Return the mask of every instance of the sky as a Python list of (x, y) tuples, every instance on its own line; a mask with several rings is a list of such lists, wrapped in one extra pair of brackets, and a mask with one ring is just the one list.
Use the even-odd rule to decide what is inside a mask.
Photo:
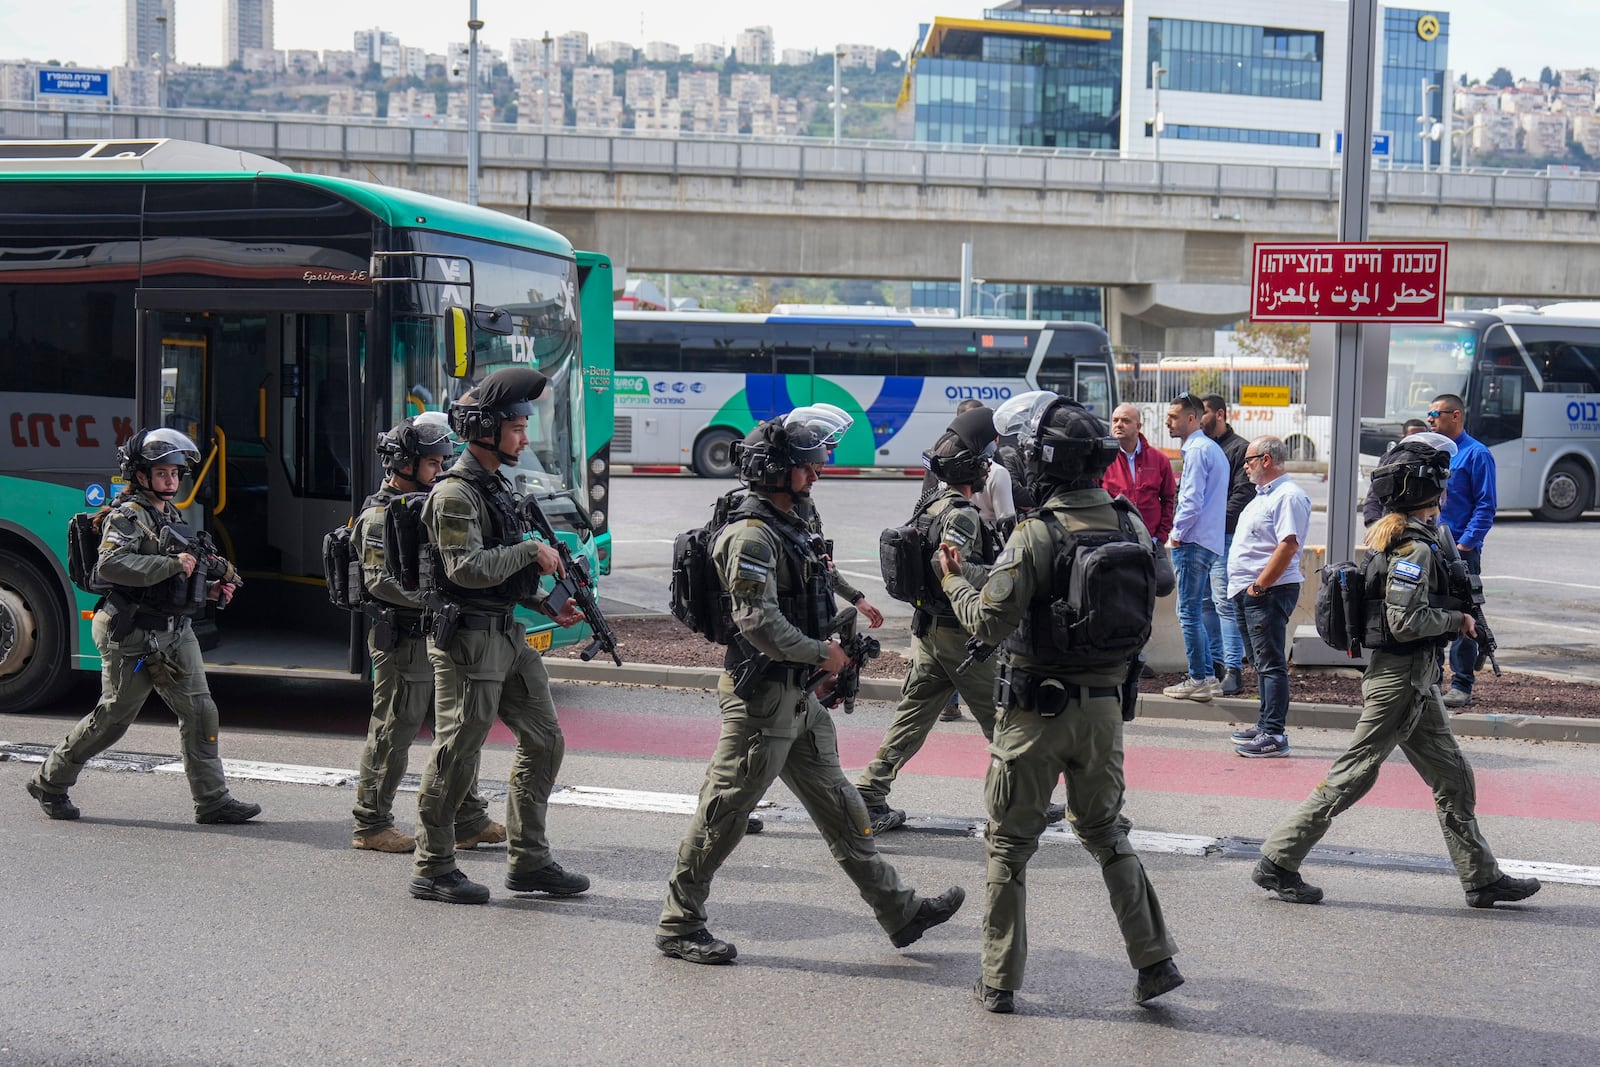
[[(569, 7), (515, 0), (478, 0), (482, 43), (504, 50), (510, 39), (581, 30), (589, 33), (591, 44), (617, 39), (638, 46), (657, 39), (688, 49), (703, 41), (732, 46), (738, 31), (751, 25), (771, 25), (777, 48), (809, 48), (825, 51), (840, 43), (864, 43), (905, 53), (915, 42), (919, 23), (937, 16), (980, 17), (984, 0), (745, 0), (737, 5), (691, 0), (591, 0)], [(1451, 13), (1450, 57), (1454, 71), (1484, 80), (1500, 65), (1519, 77), (1537, 77), (1540, 68), (1600, 66), (1600, 0), (1444, 0), (1433, 9)], [(349, 49), (354, 30), (379, 26), (398, 35), (404, 44), (442, 53), (450, 41), (464, 41), (471, 0), (275, 0), (275, 44), (277, 48)], [(0, 59), (58, 60), (88, 67), (110, 67), (124, 61), (124, 1), (115, 0), (0, 0)], [(174, 0), (178, 26), (177, 59), (212, 66), (221, 63), (223, 0)], [(1295, 0), (1283, 0), (1284, 24), (1291, 23)], [(1415, 0), (1403, 0), (1406, 7), (1424, 7)]]

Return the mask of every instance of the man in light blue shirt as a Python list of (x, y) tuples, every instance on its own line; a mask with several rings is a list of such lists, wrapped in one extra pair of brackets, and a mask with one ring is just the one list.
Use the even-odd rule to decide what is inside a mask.
[[(1487, 447), (1465, 432), (1464, 400), (1456, 394), (1442, 394), (1434, 398), (1426, 415), (1430, 429), (1449, 438), (1457, 445), (1437, 522), (1450, 528), (1461, 556), (1471, 574), (1480, 574), (1483, 542), (1494, 521), (1497, 508), (1495, 460)], [(1449, 645), (1449, 663), (1453, 673), (1450, 687), (1443, 695), (1446, 708), (1459, 709), (1470, 705), (1479, 645), (1474, 639), (1462, 635)]]
[(1275, 757), (1289, 754), (1286, 732), (1289, 692), (1286, 649), (1287, 623), (1298, 601), (1303, 581), (1300, 559), (1308, 532), (1312, 507), (1309, 496), (1292, 480), (1285, 468), (1289, 450), (1280, 438), (1265, 435), (1250, 442), (1243, 459), (1245, 471), (1257, 493), (1241, 512), (1229, 552), (1226, 595), (1238, 605), (1258, 678), (1259, 702), (1258, 724), (1232, 733), (1238, 755), (1249, 757)]
[(1165, 696), (1207, 702), (1220, 693), (1221, 683), (1213, 674), (1214, 651), (1209, 642), (1202, 615), (1204, 595), (1210, 583), (1210, 568), (1224, 550), (1227, 500), (1230, 466), (1222, 449), (1205, 434), (1200, 424), (1204, 409), (1199, 398), (1184, 392), (1171, 402), (1165, 422), (1170, 435), (1182, 441), (1183, 462), (1170, 541), (1172, 562), (1176, 577), (1176, 608), (1185, 646), (1188, 674), (1182, 681), (1163, 690)]

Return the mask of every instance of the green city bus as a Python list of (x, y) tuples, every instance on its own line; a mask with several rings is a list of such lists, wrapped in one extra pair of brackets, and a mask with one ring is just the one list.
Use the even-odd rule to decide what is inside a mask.
[[(603, 575), (610, 565), (609, 492), (613, 353), (611, 264), (549, 230), (501, 213), (394, 188), (293, 171), (272, 160), (194, 142), (0, 142), (0, 710), (19, 711), (51, 700), (79, 670), (100, 668), (89, 620), (97, 599), (70, 584), (65, 561), (67, 520), (118, 492), (116, 450), (139, 427), (171, 425), (200, 444), (203, 464), (175, 501), (211, 532), (248, 581), (235, 603), (197, 623), (210, 672), (346, 678), (365, 673), (364, 617), (332, 608), (323, 583), (322, 536), (349, 518), (381, 480), (374, 436), (406, 415), (443, 408), (485, 373), (512, 364), (534, 365), (551, 379), (530, 424), (531, 446), (509, 475), (520, 491), (537, 496), (561, 536)], [(544, 616), (528, 613), (529, 643), (541, 649), (582, 640), (587, 627), (559, 630)]]

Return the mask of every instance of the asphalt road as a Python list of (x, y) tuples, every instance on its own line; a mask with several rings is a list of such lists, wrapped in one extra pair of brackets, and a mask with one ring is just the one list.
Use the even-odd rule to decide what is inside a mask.
[[(568, 901), (508, 895), (500, 850), (462, 855), (462, 868), (495, 891), (481, 909), (415, 902), (405, 892), (409, 860), (348, 849), (351, 787), (237, 781), (235, 793), (266, 808), (257, 826), (196, 827), (181, 774), (86, 771), (73, 795), (86, 811), (80, 823), (49, 823), (22, 791), (30, 764), (0, 761), (1, 893), (0, 1064), (874, 1063), (1077, 1062), (1188, 1064), (1498, 1063), (1595, 1064), (1600, 1054), (1587, 1006), (1600, 994), (1600, 889), (1553, 883), (1523, 908), (1470, 911), (1452, 873), (1406, 868), (1443, 850), (1427, 791), (1397, 756), (1370, 797), (1340, 819), (1306, 874), (1329, 892), (1322, 907), (1287, 906), (1252, 888), (1240, 850), (1201, 855), (1145, 854), (1189, 982), (1150, 1011), (1132, 1005), (1129, 969), (1093, 862), (1066, 836), (1051, 834), (1030, 869), (1030, 963), (1016, 1018), (986, 1016), (967, 994), (977, 970), (984, 865), (981, 842), (955, 833), (897, 832), (881, 846), (910, 884), (930, 892), (963, 885), (967, 909), (907, 951), (894, 951), (783, 787), (773, 790), (768, 832), (746, 840), (719, 875), (710, 903), (711, 929), (741, 947), (737, 965), (706, 969), (659, 957), (650, 936), (686, 814), (554, 805), (549, 823), (557, 859), (595, 879), (591, 893)], [(1215, 725), (1139, 721), (1129, 731), (1129, 814), (1140, 831), (1260, 839), (1305, 793), (1348, 739), (1340, 731), (1297, 730), (1297, 760), (1238, 761)], [(718, 726), (710, 694), (609, 685), (561, 685), (554, 691), (569, 743), (561, 786), (654, 791), (690, 803)], [(1586, 865), (1600, 854), (1600, 770), (1584, 746), (1468, 740), (1485, 832), (1503, 858)], [(352, 683), (255, 684), (218, 678), (225, 758), (350, 769), (359, 755), (363, 691)], [(917, 825), (979, 820), (985, 751), (974, 723), (941, 726), (894, 791)], [(889, 706), (869, 703), (838, 723), (844, 764), (860, 767), (888, 721)], [(0, 715), (0, 740), (54, 742), (83, 708), (64, 704), (43, 715)], [(118, 746), (145, 754), (176, 751), (176, 730), (155, 709)], [(510, 773), (510, 751), (499, 731), (485, 751), (481, 775), (491, 784)], [(409, 826), (415, 799), (402, 793), (396, 813)]]
[[(1546, 524), (1514, 511), (1501, 517), (1487, 540), (1484, 554), (1486, 611), (1501, 646), (1501, 667), (1600, 681), (1600, 572), (1593, 557), (1600, 516), (1569, 524)], [(609, 608), (655, 612), (666, 611), (672, 539), (677, 532), (707, 521), (713, 501), (735, 483), (690, 477), (629, 476), (613, 482), (612, 527), (615, 549), (612, 575), (603, 584)], [(836, 543), (835, 562), (886, 615), (885, 645), (898, 648), (909, 644), (910, 607), (884, 596), (877, 555), (878, 535), (883, 528), (905, 522), (919, 494), (921, 483), (911, 478), (823, 478), (813, 494), (828, 534)], [(1327, 485), (1316, 475), (1293, 475), (1312, 497), (1314, 508), (1308, 545), (1325, 543)]]

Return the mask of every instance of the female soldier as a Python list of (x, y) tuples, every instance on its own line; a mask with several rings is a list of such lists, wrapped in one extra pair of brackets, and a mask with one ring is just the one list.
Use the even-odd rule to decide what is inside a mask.
[(1438, 648), (1459, 633), (1472, 637), (1476, 627), (1463, 602), (1449, 598), (1437, 518), (1455, 445), (1441, 434), (1423, 433), (1407, 438), (1390, 451), (1371, 479), (1385, 513), (1366, 533), (1372, 551), (1365, 569), (1368, 611), (1363, 644), (1373, 649), (1362, 685), (1364, 707), (1350, 748), (1340, 756), (1317, 789), (1266, 841), (1251, 880), (1290, 903), (1317, 903), (1324, 891), (1303, 881), (1299, 872), (1304, 857), (1330, 828), (1333, 818), (1357, 802), (1375, 783), (1384, 760), (1398, 745), (1434, 793), (1439, 822), (1470, 906), (1480, 908), (1527, 898), (1542, 888), (1538, 880), (1502, 874), (1476, 823), (1474, 775), (1451, 732), (1439, 688)]

